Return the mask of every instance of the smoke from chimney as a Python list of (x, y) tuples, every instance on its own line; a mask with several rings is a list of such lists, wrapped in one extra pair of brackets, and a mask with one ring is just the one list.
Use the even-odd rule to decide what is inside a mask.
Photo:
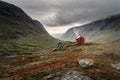
[(79, 30), (77, 28), (73, 28), (73, 31), (77, 38), (79, 35)]

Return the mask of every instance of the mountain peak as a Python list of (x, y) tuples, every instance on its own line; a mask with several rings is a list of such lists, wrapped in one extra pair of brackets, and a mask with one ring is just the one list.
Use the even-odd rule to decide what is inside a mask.
[[(77, 35), (82, 35), (86, 38), (86, 42), (87, 41), (91, 42), (90, 41), (105, 42), (112, 42), (119, 41), (120, 39), (119, 35), (120, 31), (120, 14), (116, 14), (118, 15), (114, 15), (104, 19), (95, 21), (85, 25), (81, 26), (74, 27), (70, 29), (64, 34), (63, 35), (61, 39), (64, 40), (66, 40), (75, 41), (76, 35), (77, 32)], [(75, 31), (76, 30), (78, 31)]]
[(54, 41), (58, 41), (57, 40), (53, 38), (53, 37), (49, 35), (47, 31), (46, 31), (44, 27), (39, 21), (35, 20), (34, 20), (30, 17), (20, 8), (12, 4), (6, 2), (0, 1), (0, 41), (1, 39), (0, 44), (1, 42), (2, 40), (2, 45), (1, 43), (0, 46), (2, 46), (7, 43), (11, 43), (12, 44), (7, 44), (11, 47), (13, 47), (12, 43), (13, 45), (14, 43), (17, 47), (21, 46), (18, 44), (23, 44), (27, 45), (30, 44), (34, 44), (43, 46), (45, 46), (40, 44), (47, 44), (51, 43), (51, 45)]
[(23, 20), (27, 21), (27, 20), (31, 19), (22, 9), (12, 4), (6, 2), (0, 1), (0, 15), (14, 18), (14, 19)]

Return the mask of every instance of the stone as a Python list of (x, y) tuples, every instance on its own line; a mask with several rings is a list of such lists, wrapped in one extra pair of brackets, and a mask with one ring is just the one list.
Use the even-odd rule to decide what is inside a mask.
[(120, 62), (119, 64), (115, 64), (111, 63), (110, 65), (117, 70), (120, 70)]
[(51, 74), (43, 78), (42, 80), (94, 80), (92, 79), (84, 73), (76, 71), (60, 71), (62, 72), (58, 72), (54, 74)]
[(54, 52), (58, 49), (55, 48), (53, 48), (52, 51)]
[(76, 45), (76, 42), (65, 41), (63, 42), (59, 42), (56, 48), (53, 48), (52, 52), (53, 50), (53, 52), (56, 51), (62, 51), (66, 50), (69, 46)]
[(80, 66), (84, 68), (89, 68), (95, 65), (95, 61), (92, 59), (83, 59), (79, 61)]

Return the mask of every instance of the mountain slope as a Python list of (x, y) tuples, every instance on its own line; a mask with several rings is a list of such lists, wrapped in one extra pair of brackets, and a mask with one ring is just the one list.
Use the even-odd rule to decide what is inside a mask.
[(23, 50), (32, 50), (39, 49), (47, 47), (49, 47), (48, 44), (51, 45), (53, 45), (57, 40), (50, 36), (46, 30), (45, 30), (43, 26), (39, 21), (33, 20), (21, 9), (20, 8), (8, 3), (1, 1), (0, 2), (0, 52), (3, 53), (5, 51), (5, 53), (7, 53), (6, 51), (11, 50), (14, 52), (14, 50), (22, 51)]
[(61, 38), (62, 40), (66, 40), (75, 41), (76, 37), (79, 36), (84, 36), (86, 40), (86, 41), (91, 42), (89, 41), (100, 42), (120, 42), (120, 14), (116, 15), (109, 17), (105, 19), (96, 21), (82, 26), (79, 26), (71, 28), (64, 34), (63, 35)]

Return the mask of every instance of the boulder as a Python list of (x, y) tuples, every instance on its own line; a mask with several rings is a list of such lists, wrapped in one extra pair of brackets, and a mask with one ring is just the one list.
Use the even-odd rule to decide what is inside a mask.
[(92, 59), (81, 59), (79, 62), (80, 66), (84, 68), (89, 68), (95, 65), (95, 61)]
[(76, 71), (61, 71), (63, 72), (58, 72), (54, 74), (51, 74), (43, 78), (42, 80), (94, 80), (92, 79), (84, 73)]
[(55, 48), (52, 49), (53, 53), (54, 52), (58, 50)]
[(54, 49), (52, 50), (53, 52), (56, 51), (63, 51), (69, 47), (70, 46), (78, 44), (75, 42), (66, 41), (64, 42), (59, 42), (56, 48), (52, 48)]

